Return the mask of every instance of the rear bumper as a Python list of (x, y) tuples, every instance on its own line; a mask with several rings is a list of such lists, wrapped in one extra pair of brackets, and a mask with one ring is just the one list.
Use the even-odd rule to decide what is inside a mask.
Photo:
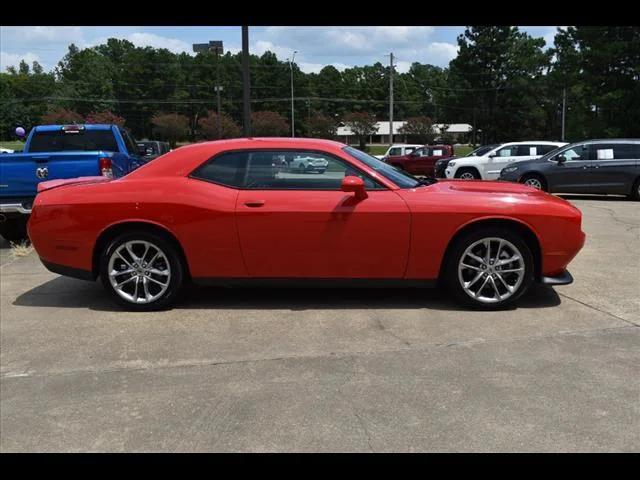
[(541, 283), (545, 285), (555, 286), (558, 285), (567, 285), (573, 283), (573, 278), (571, 274), (566, 270), (558, 275), (554, 276), (543, 276), (541, 279)]
[(5, 214), (22, 214), (27, 215), (31, 214), (31, 204), (17, 203), (2, 203), (0, 206), (0, 213)]
[(57, 274), (79, 279), (93, 281), (97, 278), (93, 273), (93, 272), (54, 263), (48, 262), (40, 258), (41, 261), (46, 268), (50, 271)]

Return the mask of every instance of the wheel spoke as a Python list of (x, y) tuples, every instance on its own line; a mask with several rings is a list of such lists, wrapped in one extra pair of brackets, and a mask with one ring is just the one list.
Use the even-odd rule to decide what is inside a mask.
[(460, 265), (464, 268), (465, 268), (480, 272), (484, 272), (483, 271), (481, 268), (474, 266), (466, 264), (464, 264), (464, 263)]
[(466, 255), (470, 257), (481, 264), (485, 264), (485, 261), (480, 257), (468, 251)]
[(500, 240), (499, 243), (496, 255), (495, 256), (495, 260), (496, 262), (499, 261), (499, 258), (503, 244), (504, 243), (503, 240)]
[(155, 283), (164, 287), (167, 286), (168, 283), (164, 283), (155, 279), (151, 277), (144, 277), (146, 278), (150, 281)]
[(514, 292), (513, 291), (513, 287), (507, 284), (503, 278), (500, 274), (501, 273), (496, 273), (496, 275), (501, 282), (510, 293)]
[[(522, 268), (508, 269), (504, 269), (499, 271), (499, 274), (507, 273), (511, 273), (520, 272), (524, 270), (524, 268), (520, 267)], [(496, 273), (498, 273), (497, 271)]]
[(127, 274), (134, 273), (136, 269), (130, 268), (126, 270), (112, 270), (110, 275), (115, 277), (123, 274)]
[(149, 292), (148, 287), (148, 281), (147, 277), (143, 277), (143, 287), (145, 298), (146, 302), (147, 301), (151, 300), (152, 297)]
[(117, 257), (121, 259), (130, 269), (134, 269), (133, 265), (122, 256), (119, 252), (119, 249), (116, 253)]
[(488, 278), (492, 286), (494, 293), (494, 298), (500, 299), (500, 294), (498, 290), (497, 286), (492, 276), (489, 276)]
[(488, 239), (486, 240), (485, 240), (484, 244), (486, 248), (485, 253), (485, 264), (489, 264), (491, 259), (490, 252), (490, 240)]
[(169, 276), (169, 272), (166, 270), (161, 270), (152, 268), (147, 270), (149, 273), (166, 276)]
[(475, 296), (479, 298), (480, 294), (485, 287), (488, 282), (490, 277), (488, 276), (487, 276), (479, 289), (475, 292)]
[(477, 282), (483, 275), (483, 273), (481, 272), (477, 274), (470, 282), (466, 283), (465, 287), (468, 288), (469, 288)]
[(116, 284), (115, 286), (116, 288), (120, 288), (124, 285), (132, 281), (133, 280), (137, 280), (137, 276), (135, 276), (128, 278), (128, 279)]
[(125, 246), (126, 249), (131, 258), (134, 263), (138, 263), (140, 259), (134, 254), (130, 245), (130, 243), (127, 243)]
[(499, 260), (501, 261), (496, 262), (494, 266), (500, 266), (505, 265), (519, 260), (522, 258), (517, 254), (516, 254), (511, 257), (507, 259)]

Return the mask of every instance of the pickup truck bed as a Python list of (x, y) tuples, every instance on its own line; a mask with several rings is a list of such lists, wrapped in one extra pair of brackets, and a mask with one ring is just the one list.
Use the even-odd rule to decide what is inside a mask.
[(93, 176), (118, 177), (125, 175), (146, 162), (138, 154), (138, 148), (126, 130), (114, 125), (86, 125), (76, 126), (49, 125), (32, 128), (22, 153), (4, 154), (0, 155), (0, 235), (11, 241), (16, 241), (26, 237), (26, 223), (40, 182), (51, 180)]

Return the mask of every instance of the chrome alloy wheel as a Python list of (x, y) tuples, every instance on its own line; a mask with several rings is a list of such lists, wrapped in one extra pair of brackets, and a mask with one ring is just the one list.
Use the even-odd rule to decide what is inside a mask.
[(119, 296), (129, 302), (139, 304), (148, 304), (160, 298), (166, 291), (169, 286), (171, 278), (171, 271), (169, 262), (165, 254), (159, 247), (147, 241), (133, 240), (124, 243), (115, 249), (109, 258), (108, 273), (110, 283)]
[(535, 178), (530, 178), (525, 181), (524, 184), (530, 186), (539, 190), (543, 189), (542, 183), (539, 179), (534, 177)]
[(466, 294), (480, 302), (490, 304), (504, 301), (516, 293), (523, 281), (525, 272), (525, 264), (521, 252), (510, 242), (502, 238), (490, 237), (476, 241), (466, 249), (460, 259), (458, 266), (458, 278)]
[(476, 179), (473, 173), (469, 172), (463, 172), (460, 176), (459, 178), (463, 180), (474, 180)]

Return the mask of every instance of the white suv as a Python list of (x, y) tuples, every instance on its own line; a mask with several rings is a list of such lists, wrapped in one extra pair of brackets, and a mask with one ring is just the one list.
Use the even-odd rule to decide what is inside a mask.
[(328, 166), (328, 162), (325, 158), (312, 156), (297, 156), (290, 161), (289, 165), (289, 169), (291, 172), (306, 173), (313, 172), (324, 173)]
[(567, 144), (563, 142), (533, 141), (504, 143), (478, 156), (469, 156), (449, 161), (445, 171), (446, 178), (457, 178), (467, 180), (479, 179), (488, 180), (494, 180), (499, 177), (501, 170), (512, 163), (535, 159)]

